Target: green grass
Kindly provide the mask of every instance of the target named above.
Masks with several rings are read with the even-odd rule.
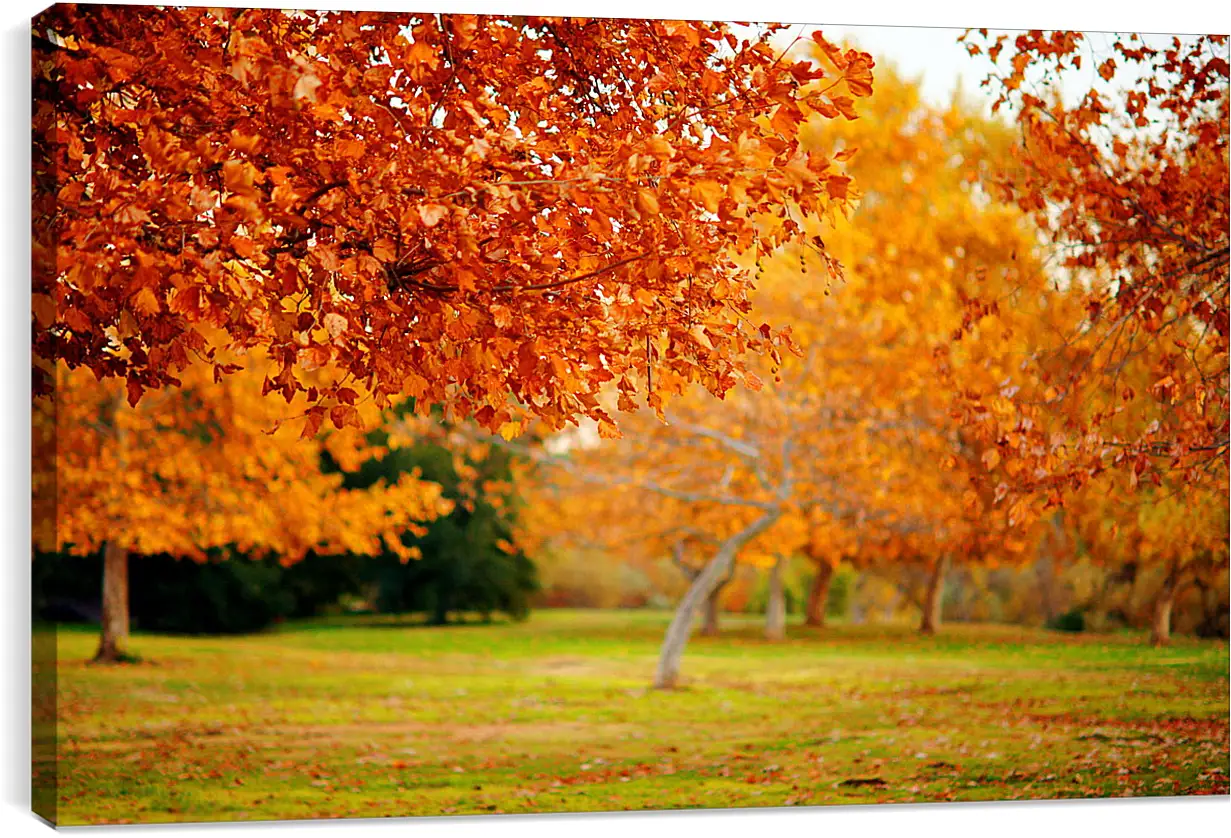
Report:
[[[754,620],[729,616],[723,638],[693,638],[685,657],[683,689],[670,692],[647,690],[667,613],[546,611],[524,624],[433,628],[344,619],[290,624],[273,633],[237,638],[133,637],[139,665],[87,666],[97,639],[79,628],[59,631],[59,820],[61,824],[574,811],[1228,793],[1228,649],[1225,643],[1179,639],[1170,649],[1149,649],[1139,636],[1092,636],[993,626],[946,626],[937,638],[921,638],[905,626],[793,628],[787,642],[765,642]]]

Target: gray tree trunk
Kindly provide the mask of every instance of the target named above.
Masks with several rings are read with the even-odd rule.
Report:
[[[1043,614],[1045,622],[1050,622],[1057,616],[1056,577],[1055,569],[1065,562],[1067,538],[1064,526],[1064,512],[1061,508],[1051,517],[1051,531],[1050,546],[1047,552],[1036,564],[1036,570]]]
[[[785,561],[782,557],[778,557],[770,570],[766,616],[765,635],[766,639],[776,641],[785,639],[786,633],[786,605],[782,574]]]
[[[823,561],[817,565],[817,570],[812,582],[806,607],[805,626],[823,627],[825,623],[827,601],[835,569],[830,563]]]
[[[934,635],[941,622],[942,600],[944,585],[944,579],[949,563],[949,555],[943,555],[935,561],[925,597],[922,622],[920,628],[920,632],[927,635]]]
[[[125,659],[128,653],[129,625],[128,552],[113,541],[108,541],[104,549],[101,626],[100,644],[94,660],[98,662],[116,662]]]
[[[719,632],[719,617],[721,592],[732,579],[734,570],[734,562],[724,578],[720,579],[716,586],[706,599],[703,609],[703,623],[701,631],[702,636],[717,636]],[[673,547],[673,561],[690,582],[695,580],[703,569],[690,566],[684,559],[684,547],[682,543],[676,543]]]
[[[730,581],[733,574],[729,573],[724,579],[720,580],[718,584],[705,600],[703,612],[703,623],[701,631],[701,635],[711,637],[716,636],[720,633],[719,618],[722,592]]]
[[[744,529],[723,542],[711,560],[697,576],[681,601],[665,634],[653,683],[654,688],[667,689],[677,687],[682,655],[687,644],[696,612],[731,568],[738,552],[748,541],[770,527],[782,513],[776,510],[770,510]]]

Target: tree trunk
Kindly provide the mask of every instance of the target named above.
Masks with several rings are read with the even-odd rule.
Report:
[[[703,636],[713,637],[719,635],[719,618],[721,594],[733,575],[729,573],[726,578],[722,579],[705,600],[703,615],[703,624],[701,632]]]
[[[1055,588],[1056,574],[1054,570],[1065,562],[1067,538],[1064,527],[1064,510],[1059,508],[1051,518],[1051,535],[1047,552],[1036,564],[1036,570],[1041,600],[1041,606],[1045,623],[1050,623],[1058,616],[1057,612]]]
[[[730,570],[736,555],[745,543],[772,525],[781,514],[776,510],[770,510],[746,528],[723,542],[712,559],[697,576],[681,601],[664,637],[653,685],[656,689],[668,689],[677,687],[682,656],[690,634],[694,616],[699,608]]]
[[[111,540],[104,547],[101,626],[100,644],[94,660],[98,662],[111,663],[124,660],[128,657],[129,619],[128,557],[126,550]]]
[[[782,577],[784,559],[779,557],[770,570],[765,632],[766,639],[776,641],[785,639],[786,611],[785,594]]]
[[[717,636],[719,632],[719,616],[721,593],[733,577],[734,563],[728,571],[725,577],[720,580],[706,599],[703,608],[703,625],[701,631],[702,636]],[[683,542],[677,542],[673,547],[673,561],[690,582],[694,581],[703,570],[691,566],[685,561]]]
[[[1155,600],[1152,618],[1150,641],[1152,646],[1161,647],[1169,645],[1170,637],[1171,615],[1178,585],[1178,569],[1173,565],[1169,570],[1166,578]]]
[[[823,561],[818,564],[810,589],[806,607],[805,626],[823,627],[825,623],[826,610],[830,588],[835,571],[835,567],[827,562]]]
[[[944,579],[949,563],[949,557],[945,555],[936,560],[928,586],[924,603],[922,622],[920,628],[921,633],[927,635],[934,635],[941,622],[941,610]]]

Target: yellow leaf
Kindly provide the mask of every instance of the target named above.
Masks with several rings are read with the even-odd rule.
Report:
[[[156,313],[159,309],[159,303],[157,298],[151,289],[147,287],[142,287],[132,298],[130,301],[134,310],[141,314],[148,315]]]
[[[647,150],[649,154],[661,160],[669,160],[675,156],[676,152],[669,142],[661,136],[656,135],[647,142]]]
[[[719,210],[719,204],[724,194],[723,186],[714,181],[706,180],[695,183],[692,188],[692,196],[702,204],[707,211],[715,213]]]
[[[636,207],[640,212],[650,215],[658,214],[660,209],[657,197],[654,192],[646,188],[641,188],[637,190],[635,202]]]

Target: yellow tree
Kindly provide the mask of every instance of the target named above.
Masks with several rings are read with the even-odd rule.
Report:
[[[862,543],[854,527],[844,526],[842,521],[823,514],[819,511],[810,511],[807,523],[807,531],[800,551],[815,568],[804,607],[804,625],[820,628],[825,626],[828,600],[833,579],[843,561],[854,562],[868,549]]]
[[[268,362],[258,356],[243,359],[245,370],[216,383],[211,364],[191,364],[181,375],[181,385],[152,395],[131,406],[122,380],[97,380],[88,370],[60,371],[55,402],[35,402],[36,449],[44,460],[35,468],[36,547],[85,556],[103,552],[102,630],[97,660],[123,660],[128,654],[128,555],[162,553],[200,560],[213,548],[253,555],[272,555],[289,564],[311,551],[375,553],[387,547],[409,560],[414,555],[400,540],[404,532],[446,510],[438,486],[412,476],[362,492],[342,489],[343,473],[323,473],[320,459],[327,452],[346,470],[375,454],[353,428],[303,440],[299,428],[277,423],[287,408],[261,395]],[[369,403],[359,406],[340,404],[334,410],[365,411],[373,423],[379,412]]]
[[[1228,544],[1231,539],[1231,511],[1227,494],[1214,486],[1193,487],[1177,482],[1141,491],[1126,491],[1122,476],[1110,471],[1096,478],[1066,503],[1066,528],[1091,560],[1111,571],[1121,569],[1121,577],[1135,578],[1138,570],[1152,571],[1157,581],[1150,604],[1150,643],[1159,646],[1169,643],[1171,635],[1171,617],[1175,603],[1188,588],[1213,577],[1228,567]]]
[[[1138,556],[1143,560],[1161,567],[1164,578],[1153,601],[1150,640],[1153,645],[1165,645],[1170,642],[1172,610],[1177,597],[1203,575],[1227,567],[1231,514],[1227,493],[1206,487],[1196,492],[1188,491],[1181,485],[1172,485],[1157,493],[1156,497],[1139,506],[1134,524],[1140,534]]]
[[[764,274],[756,305],[765,318],[791,326],[791,335],[806,349],[804,387],[823,395],[829,415],[863,428],[861,457],[844,473],[844,485],[884,486],[884,476],[894,474],[901,489],[880,533],[876,521],[850,521],[814,516],[824,531],[810,538],[806,549],[818,566],[815,600],[835,562],[818,554],[828,542],[834,551],[846,551],[851,543],[892,544],[908,533],[914,546],[897,552],[901,560],[927,561],[933,574],[922,604],[924,631],[935,631],[944,573],[952,558],[975,560],[993,544],[997,553],[1022,551],[1023,538],[1006,533],[1032,525],[1040,503],[1006,503],[1005,474],[997,451],[963,426],[970,412],[1006,409],[1005,394],[1042,397],[1040,382],[1017,380],[1021,360],[1073,304],[1052,298],[1034,246],[1033,228],[1020,210],[989,198],[984,185],[1008,155],[1010,135],[1003,127],[978,117],[972,106],[957,99],[945,109],[923,103],[918,86],[881,67],[877,92],[860,112],[860,120],[831,126],[808,123],[801,131],[802,141],[837,157],[855,153],[849,165],[859,187],[857,209],[818,231],[830,251],[846,264],[845,279],[826,295],[801,280],[800,270],[811,271],[815,257],[806,251],[783,253],[761,263]],[[905,445],[884,433],[907,432]],[[1029,429],[1030,416],[1019,419]]]
[[[876,485],[860,484],[849,477],[867,466],[874,450],[899,451],[917,431],[908,423],[883,416],[868,417],[831,402],[837,395],[809,385],[811,354],[802,359],[784,358],[774,381],[734,390],[717,403],[665,373],[656,385],[665,422],[646,409],[624,419],[624,438],[540,457],[556,480],[622,492],[614,503],[648,504],[654,507],[648,528],[644,518],[612,517],[630,527],[644,528],[654,537],[691,535],[694,542],[708,543],[707,561],[697,570],[664,639],[655,685],[665,688],[677,684],[681,657],[696,613],[721,585],[738,557],[772,569],[804,543],[807,534],[806,517],[814,508],[873,527],[919,527],[901,501],[910,471],[898,462],[881,466]],[[781,637],[781,596],[772,600],[766,634]],[[593,515],[586,513],[571,522],[573,527],[592,527]]]
[[[669,566],[691,586],[732,530],[740,526],[739,516],[726,507],[701,501],[690,502],[648,490],[629,478],[628,461],[622,460],[615,469],[606,467],[601,460],[616,449],[606,446],[593,454],[572,453],[569,464],[546,461],[556,467],[543,469],[538,473],[530,513],[524,519],[536,542],[564,549],[581,549],[602,557],[611,573],[617,564],[631,564],[651,573],[661,566]],[[711,636],[718,634],[722,593],[734,577],[736,566],[734,561],[706,598],[701,611],[701,634]],[[686,454],[662,452],[664,458],[672,457],[683,471],[691,467]],[[744,550],[735,559],[760,564],[762,558]]]

